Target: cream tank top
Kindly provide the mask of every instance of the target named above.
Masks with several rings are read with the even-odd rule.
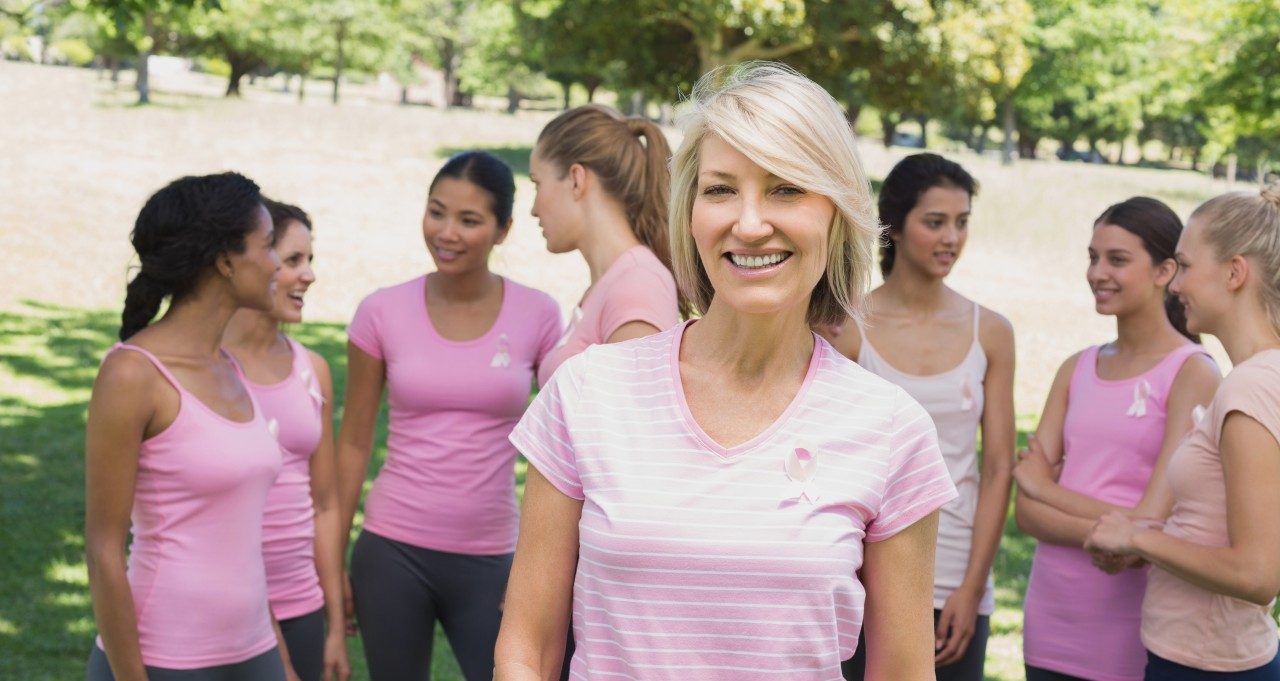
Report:
[[[869,371],[901,387],[928,412],[935,424],[943,457],[959,497],[941,508],[935,564],[934,608],[941,609],[949,595],[963,583],[973,539],[973,529],[979,489],[979,468],[976,448],[977,434],[984,407],[984,379],[988,363],[978,337],[979,307],[975,302],[973,310],[973,331],[969,350],[958,365],[944,372],[923,376],[902,372],[891,365],[873,348],[862,322],[857,322],[862,341],[856,363]],[[988,573],[984,593],[978,607],[978,614],[989,615],[994,611],[993,580]]]

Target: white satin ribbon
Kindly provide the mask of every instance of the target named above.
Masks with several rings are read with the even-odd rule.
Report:
[[[1147,401],[1151,394],[1152,390],[1152,386],[1148,381],[1144,379],[1135,384],[1133,402],[1127,412],[1127,416],[1138,418],[1146,417],[1147,409]]]
[[[784,499],[790,501],[797,501],[804,500],[811,504],[815,504],[819,501],[820,493],[816,488],[815,482],[818,465],[817,457],[804,448],[796,448],[788,453],[784,459],[784,467],[789,483],[784,494]]]

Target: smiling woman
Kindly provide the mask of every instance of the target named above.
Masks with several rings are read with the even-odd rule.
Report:
[[[704,76],[684,119],[684,139],[673,160],[671,238],[677,283],[703,316],[647,338],[593,347],[564,364],[539,395],[510,438],[530,461],[519,543],[498,645],[496,679],[544,679],[557,673],[570,612],[578,646],[569,664],[573,678],[736,679],[755,673],[790,679],[832,681],[855,647],[862,622],[896,635],[871,639],[872,678],[913,681],[933,678],[929,595],[938,507],[955,497],[929,418],[902,390],[858,368],[808,329],[811,323],[835,323],[855,312],[865,290],[878,230],[852,134],[835,100],[814,83],[780,64],[753,64]]]

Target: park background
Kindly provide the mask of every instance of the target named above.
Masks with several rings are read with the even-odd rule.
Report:
[[[492,258],[495,271],[550,292],[567,313],[589,282],[580,256],[548,254],[529,208],[528,154],[540,128],[563,107],[596,100],[668,124],[699,74],[711,67],[759,58],[784,60],[829,88],[861,136],[861,154],[876,185],[897,160],[924,147],[962,162],[981,181],[966,249],[949,283],[1012,321],[1018,340],[1017,408],[1021,435],[1032,428],[1056,366],[1073,351],[1114,337],[1113,322],[1094,313],[1084,274],[1091,220],[1110,204],[1141,193],[1165,200],[1183,216],[1215,193],[1254,186],[1280,164],[1280,3],[1275,0],[808,0],[324,0],[0,0],[0,370],[0,679],[80,678],[94,630],[83,560],[83,422],[96,364],[115,337],[125,285],[136,262],[126,237],[145,198],[176,176],[235,169],[258,181],[268,195],[304,206],[316,221],[317,277],[297,336],[327,357],[334,369],[340,414],[345,370],[345,323],[363,295],[431,269],[419,229],[427,185],[446,157],[461,149],[484,148],[500,155],[517,170],[516,225]],[[1010,525],[996,565],[998,595],[987,667],[990,680],[1021,680],[1021,602],[1034,543]],[[436,654],[436,679],[460,679],[448,654]],[[358,641],[351,642],[356,678],[365,678]]]

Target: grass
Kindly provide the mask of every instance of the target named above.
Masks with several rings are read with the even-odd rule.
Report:
[[[83,555],[83,434],[87,403],[98,363],[116,338],[118,313],[27,302],[10,311],[0,311],[0,384],[7,386],[0,396],[0,549],[0,678],[32,681],[79,678],[95,632]],[[1021,678],[1021,603],[1034,543],[1008,526],[996,565],[998,610],[993,619],[988,667],[991,680],[1010,681]],[[337,400],[335,418],[340,418],[346,375],[344,327],[333,323],[308,323],[295,328],[295,337],[327,358],[333,370]],[[432,677],[444,681],[460,681],[461,677],[442,633],[438,631]],[[358,638],[348,641],[356,679],[368,679]],[[385,457],[386,410],[380,420],[371,478]],[[517,480],[522,489],[524,467],[520,465]]]

